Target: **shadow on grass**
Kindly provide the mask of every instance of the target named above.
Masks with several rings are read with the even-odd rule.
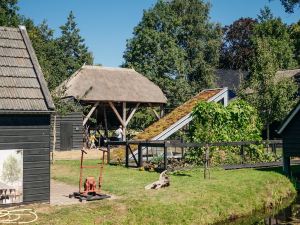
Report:
[[[179,176],[186,177],[184,176],[188,177],[192,177],[192,175],[184,173],[172,173],[173,176]]]

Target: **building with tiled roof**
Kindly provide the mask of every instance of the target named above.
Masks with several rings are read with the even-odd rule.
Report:
[[[25,28],[24,27],[16,28],[10,28],[0,27],[0,111],[50,111],[54,109],[54,105],[52,101],[51,96],[48,89],[36,56]]]
[[[23,179],[22,186],[24,203],[40,202],[50,202],[50,120],[51,114],[54,110],[54,105],[41,69],[25,27],[21,26],[17,28],[0,27],[0,156],[6,154],[8,150],[17,150],[22,152],[23,161],[22,174]]]

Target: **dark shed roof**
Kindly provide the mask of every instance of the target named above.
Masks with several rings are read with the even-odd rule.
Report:
[[[233,90],[235,90],[234,91],[239,89],[241,85],[243,80],[248,76],[249,72],[245,71],[238,70],[222,69],[218,69],[215,71],[216,79],[216,86],[220,88],[224,87],[228,87],[228,89]],[[295,78],[299,80],[300,80],[300,69],[294,69],[292,70],[283,70],[277,71],[276,75],[276,79],[279,80],[283,78]]]
[[[18,28],[14,28],[0,27],[0,112],[7,111],[51,111],[54,109],[54,105],[40,66],[29,38],[25,27],[21,26]]]
[[[299,113],[300,109],[300,101],[299,101],[292,111],[289,114],[284,120],[281,125],[279,129],[278,130],[278,134],[282,134],[283,132],[289,124],[298,113]]]

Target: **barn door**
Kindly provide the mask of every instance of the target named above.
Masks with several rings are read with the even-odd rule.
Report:
[[[60,150],[70,150],[72,149],[73,137],[73,127],[72,123],[68,122],[63,122],[61,123],[60,124]]]

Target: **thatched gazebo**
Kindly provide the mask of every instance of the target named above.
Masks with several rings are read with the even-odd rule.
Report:
[[[132,69],[120,68],[113,68],[98,66],[92,66],[84,65],[59,87],[65,89],[63,98],[73,98],[85,105],[88,104],[93,106],[83,120],[83,126],[85,126],[89,119],[94,113],[100,117],[104,121],[106,130],[107,130],[107,119],[109,111],[113,113],[119,122],[123,127],[124,141],[126,137],[126,127],[139,107],[151,107],[158,120],[163,114],[163,106],[167,101],[167,100],[160,88],[144,76]],[[158,112],[154,109],[159,106],[161,108],[160,112]]]

